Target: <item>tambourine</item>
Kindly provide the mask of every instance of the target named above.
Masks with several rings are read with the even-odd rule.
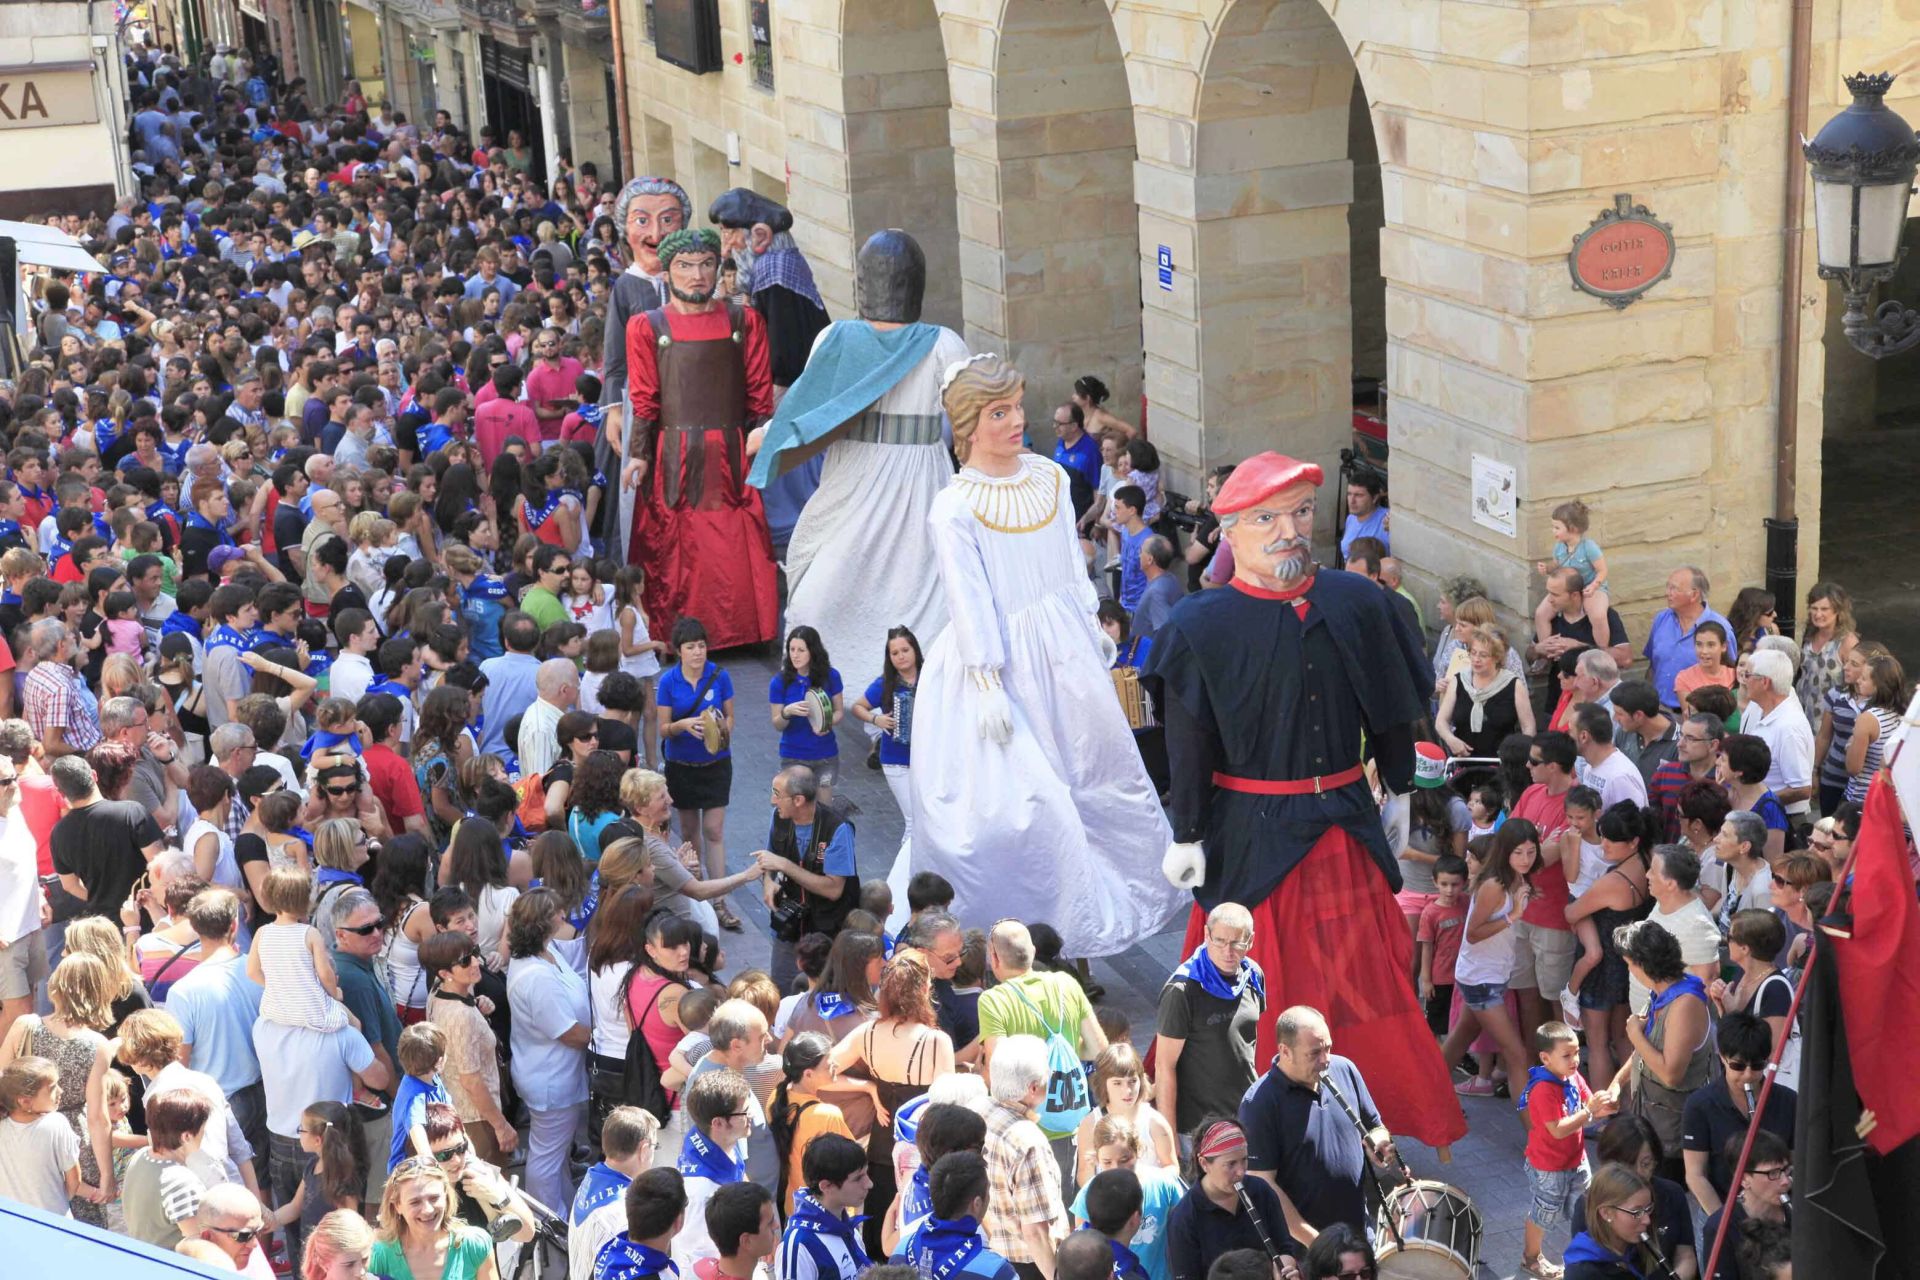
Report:
[[[726,747],[728,738],[723,717],[719,711],[713,708],[709,708],[700,714],[700,731],[708,754],[717,754]]]
[[[819,735],[827,733],[834,723],[834,711],[831,695],[824,689],[810,689],[801,700],[805,708],[805,713],[814,734]]]

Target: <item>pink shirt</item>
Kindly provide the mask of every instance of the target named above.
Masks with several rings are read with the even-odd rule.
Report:
[[[481,452],[486,465],[490,470],[503,450],[507,438],[516,435],[530,443],[540,439],[540,427],[530,407],[523,403],[497,397],[476,409],[473,421],[473,437]]]
[[[544,361],[536,359],[526,378],[526,399],[533,406],[546,401],[577,398],[576,381],[584,371],[584,366],[576,359],[564,356],[555,367],[551,367]],[[565,413],[549,417],[540,417],[536,411],[542,438],[548,440],[559,440]]]

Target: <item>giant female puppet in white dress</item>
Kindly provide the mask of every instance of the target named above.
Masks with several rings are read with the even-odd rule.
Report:
[[[973,926],[1010,914],[1055,925],[1072,957],[1115,955],[1158,930],[1185,908],[1184,898],[1157,873],[1170,830],[1118,703],[1109,672],[1113,646],[1094,619],[1097,601],[1080,553],[1066,475],[1056,463],[1024,450],[1023,377],[996,357],[984,355],[951,371],[943,396],[963,470],[934,500],[929,523],[949,624],[930,648],[915,702],[912,842],[892,878],[900,890],[911,872],[936,871],[955,885],[957,914]]]

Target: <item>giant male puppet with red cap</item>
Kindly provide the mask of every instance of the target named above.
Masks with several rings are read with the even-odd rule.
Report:
[[[1412,939],[1394,897],[1402,881],[1362,759],[1370,756],[1388,790],[1404,794],[1411,784],[1416,724],[1425,717],[1432,674],[1420,640],[1396,615],[1385,592],[1361,575],[1315,567],[1310,543],[1322,468],[1269,451],[1238,465],[1213,506],[1234,556],[1235,576],[1227,589],[1197,593],[1181,600],[1156,636],[1146,673],[1164,682],[1164,714],[1172,775],[1170,814],[1174,838],[1163,865],[1167,877],[1197,899],[1186,936],[1189,951],[1202,945],[1206,913],[1225,900],[1240,903],[1254,914],[1254,958],[1265,971],[1272,1009],[1306,1004],[1324,1012],[1339,1051],[1357,1062],[1391,1128],[1437,1146],[1464,1135],[1465,1122],[1412,986]],[[1275,1054],[1273,1025],[1259,1029],[1259,1061]]]

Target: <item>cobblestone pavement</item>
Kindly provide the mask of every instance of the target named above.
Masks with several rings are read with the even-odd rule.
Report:
[[[1463,1099],[1471,1132],[1451,1149],[1451,1163],[1442,1165],[1436,1152],[1410,1139],[1401,1141],[1402,1153],[1416,1176],[1450,1183],[1471,1197],[1484,1219],[1480,1277],[1513,1277],[1519,1265],[1529,1193],[1523,1160],[1524,1130],[1510,1100]],[[771,724],[764,690],[776,668],[766,648],[718,655],[736,685],[735,784],[727,828],[728,868],[743,869],[753,851],[765,847],[771,815],[766,788],[778,766],[778,735]],[[856,804],[856,851],[862,879],[886,878],[902,836],[902,819],[882,775],[865,767],[867,744],[863,726],[849,717],[840,725],[841,769],[836,794]],[[1167,975],[1180,960],[1180,933],[1176,928],[1147,939],[1122,955],[1092,962],[1093,977],[1107,989],[1103,1002],[1116,1006],[1130,1016],[1134,1041],[1143,1051],[1151,1038],[1158,995]],[[728,970],[767,965],[770,955],[767,915],[756,886],[737,890],[730,901],[747,928],[723,939]],[[835,658],[851,699],[876,673]],[[1557,1258],[1568,1237],[1564,1226],[1548,1239],[1549,1256]]]

